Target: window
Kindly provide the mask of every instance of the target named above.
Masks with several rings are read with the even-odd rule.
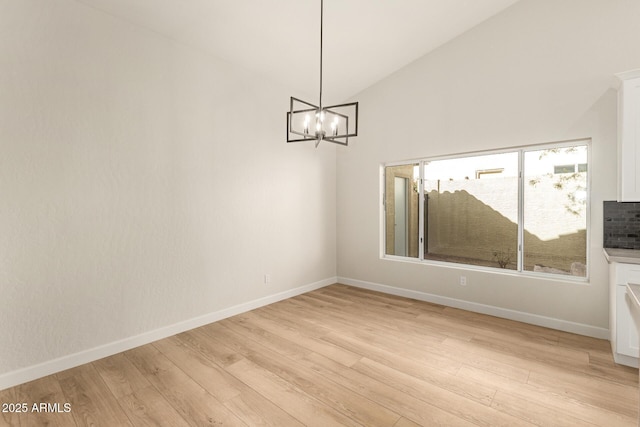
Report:
[[[388,166],[385,171],[385,221],[386,225],[385,254],[390,255],[418,258],[419,254],[419,224],[418,211],[419,195],[418,188],[419,164],[405,164],[397,166]]]
[[[586,206],[587,192],[587,168],[578,168],[579,164],[587,164],[587,145],[573,145],[560,148],[549,148],[524,152],[524,171],[523,194],[524,198],[523,239],[523,269],[586,277],[587,217]],[[570,172],[550,173],[548,165],[564,159],[576,160]]]
[[[518,153],[500,153],[423,162],[423,186],[426,216],[425,221],[426,237],[424,247],[424,259],[462,263],[472,265],[495,266],[494,258],[499,258],[500,262],[504,262],[504,268],[515,269],[515,252],[518,242],[517,216],[518,212]],[[500,174],[477,174],[475,170],[501,170]]]
[[[543,274],[551,274],[587,278],[587,243],[588,141],[574,142],[566,144],[547,145],[502,152],[476,154],[440,159],[426,159],[414,162],[385,166],[384,204],[385,214],[384,252],[386,256],[403,257]]]
[[[500,174],[504,172],[504,168],[497,168],[499,169],[494,169],[480,170],[476,171],[476,178],[479,179],[492,175]]]
[[[554,166],[554,174],[573,173],[577,171],[580,172],[586,172],[587,168],[586,163],[580,163],[582,164],[578,164],[562,165]]]

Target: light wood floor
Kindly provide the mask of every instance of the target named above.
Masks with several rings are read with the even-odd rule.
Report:
[[[182,426],[230,425],[317,426],[348,425],[409,427],[418,425],[549,426],[637,426],[638,370],[614,365],[608,342],[346,286],[334,285],[4,391],[0,391],[0,402],[71,403],[71,413],[0,414],[0,426],[151,425]]]

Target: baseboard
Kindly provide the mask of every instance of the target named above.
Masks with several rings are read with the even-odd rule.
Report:
[[[613,352],[614,361],[618,364],[619,364],[635,368],[639,368],[639,362],[638,358],[630,356],[628,356]]]
[[[75,367],[137,347],[189,330],[258,308],[267,305],[311,291],[336,283],[337,277],[332,277],[320,281],[230,307],[137,335],[97,347],[17,370],[0,375],[0,390],[2,390],[71,368]]]
[[[609,339],[609,330],[607,329],[534,314],[487,305],[418,291],[405,289],[381,284],[342,277],[338,277],[338,283],[385,293],[443,305],[521,322],[591,337],[602,339]]]

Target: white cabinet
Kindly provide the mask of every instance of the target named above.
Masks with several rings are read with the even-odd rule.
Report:
[[[640,201],[640,69],[621,73],[616,75],[620,80],[618,96],[618,191],[617,199],[622,202],[635,201]]]
[[[640,349],[638,333],[636,325],[631,313],[629,303],[626,298],[626,283],[640,283],[640,264],[627,264],[614,262],[610,264],[610,337],[614,359],[618,363],[629,366],[638,367],[638,358]]]
[[[632,317],[629,305],[630,302],[626,300],[626,285],[616,285],[616,304],[618,308],[617,319],[617,352],[620,354],[637,358],[640,350],[639,343],[638,332],[633,318]]]

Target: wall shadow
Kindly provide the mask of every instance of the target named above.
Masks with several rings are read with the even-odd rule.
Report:
[[[518,227],[516,223],[464,190],[440,193],[435,190],[428,193],[426,199],[427,225],[427,236],[425,250],[425,258],[443,261],[460,262],[476,265],[499,267],[502,260],[506,268],[515,269],[517,257]],[[543,240],[525,229],[524,234],[524,270],[547,271],[557,273],[585,275],[584,268],[586,261],[586,230],[561,235],[556,239]]]

